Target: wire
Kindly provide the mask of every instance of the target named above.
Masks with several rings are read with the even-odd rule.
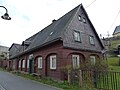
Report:
[[[109,29],[110,30],[114,24],[118,17],[120,12],[120,10],[119,10],[117,15],[114,20]]]
[[[95,1],[96,3],[96,0],[95,0],[91,2],[86,8],[90,7]]]

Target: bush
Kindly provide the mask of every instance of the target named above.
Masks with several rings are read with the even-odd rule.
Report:
[[[97,58],[96,61],[96,63],[95,64],[91,64],[90,60],[86,60],[85,62],[81,67],[81,69],[86,70],[98,70],[96,71],[101,70],[108,70],[108,66],[105,60],[101,60]]]

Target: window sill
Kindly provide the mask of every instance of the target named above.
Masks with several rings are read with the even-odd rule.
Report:
[[[55,71],[57,69],[51,69],[49,70]]]
[[[81,43],[81,41],[79,41],[75,40],[75,42]]]

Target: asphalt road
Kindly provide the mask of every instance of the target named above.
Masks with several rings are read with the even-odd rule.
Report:
[[[60,89],[49,86],[42,84],[39,83],[35,81],[30,80],[17,76],[14,75],[10,73],[6,72],[0,71],[0,90],[60,90]]]

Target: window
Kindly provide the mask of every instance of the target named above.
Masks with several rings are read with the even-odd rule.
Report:
[[[19,60],[19,69],[21,66],[21,60]]]
[[[80,64],[79,66],[80,59],[79,61],[79,55],[72,55],[72,58],[73,68],[79,68]]]
[[[84,18],[83,17],[83,22],[86,23],[86,19]]]
[[[52,35],[54,33],[52,32],[49,34]]]
[[[22,68],[25,68],[25,60],[23,60],[22,63]]]
[[[16,63],[14,59],[13,64],[13,69],[15,69]]]
[[[90,42],[91,45],[95,45],[94,38],[93,36],[89,36]]]
[[[27,68],[29,68],[29,58],[27,61]]]
[[[56,55],[52,55],[51,57],[50,55],[50,69],[56,69]]]
[[[42,66],[42,57],[38,57],[38,68],[40,68],[41,70]]]
[[[74,31],[74,37],[75,41],[77,41],[81,42],[81,39],[80,34],[82,34],[78,31]]]
[[[96,61],[96,60],[95,56],[90,56],[91,64],[91,65],[95,65]]]
[[[79,15],[78,17],[79,21],[82,21],[82,17]]]

